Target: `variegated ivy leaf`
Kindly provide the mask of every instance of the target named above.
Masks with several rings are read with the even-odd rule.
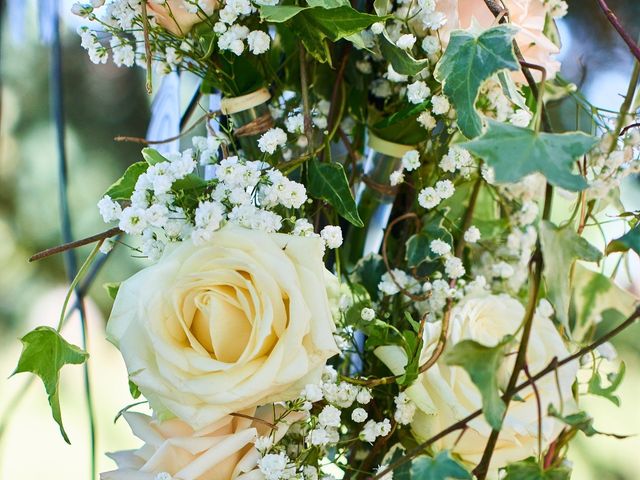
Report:
[[[500,25],[489,29],[479,34],[461,30],[452,32],[449,43],[433,74],[437,80],[443,84],[443,91],[450,99],[456,109],[458,125],[463,134],[468,138],[474,138],[482,133],[482,120],[475,107],[480,87],[482,83],[496,73],[505,69],[517,71],[520,67],[514,52],[512,41],[518,29],[511,25]]]
[[[598,141],[595,137],[578,132],[560,134],[540,133],[532,130],[498,122],[493,120],[488,120],[488,129],[481,137],[460,145],[480,158],[493,168],[496,182],[515,183],[526,176],[535,172],[542,173],[551,184],[572,191],[578,191],[588,187],[584,177],[573,173],[575,161],[590,151]]]
[[[435,457],[431,458],[423,455],[414,459],[411,465],[411,479],[422,480],[440,480],[447,479],[466,480],[472,478],[470,473],[459,463],[451,457],[448,451],[441,451]]]

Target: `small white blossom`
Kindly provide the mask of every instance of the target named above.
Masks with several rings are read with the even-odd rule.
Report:
[[[436,190],[432,187],[426,187],[420,191],[418,197],[418,201],[419,205],[426,209],[432,209],[440,203],[441,199]]]
[[[116,202],[112,200],[109,196],[104,196],[97,204],[101,215],[105,223],[109,223],[113,221],[119,220],[122,213],[122,209],[120,205]]]
[[[356,400],[359,404],[364,405],[369,404],[372,398],[372,395],[369,389],[365,387],[362,387],[358,392],[356,396]]]
[[[375,317],[375,311],[370,308],[366,307],[362,309],[360,313],[361,319],[368,322],[368,321],[372,321]]]
[[[453,279],[462,277],[465,273],[465,269],[461,259],[457,257],[452,257],[447,258],[445,262],[445,272],[449,278],[453,278]]]
[[[465,242],[470,243],[475,243],[480,239],[481,235],[480,230],[476,227],[475,226],[471,226],[464,234],[464,238]]]
[[[531,113],[523,109],[518,110],[510,116],[509,121],[512,124],[519,127],[526,128],[530,124],[532,117]]]
[[[145,210],[135,207],[128,207],[123,210],[119,220],[119,227],[123,232],[134,235],[140,235],[148,225],[145,216]]]
[[[401,159],[402,167],[408,171],[412,171],[418,169],[420,166],[420,159],[419,152],[414,149],[406,152]]]
[[[437,36],[425,36],[422,41],[421,47],[425,52],[429,56],[433,55],[438,52],[441,48],[440,41]]]
[[[260,452],[265,452],[269,450],[272,446],[273,444],[273,438],[269,435],[264,435],[266,436],[261,436],[257,437],[254,443],[255,448]]]
[[[438,115],[442,115],[447,113],[450,109],[450,105],[448,100],[445,96],[441,95],[435,95],[431,97],[432,103],[432,110],[434,114]]]
[[[343,242],[342,229],[338,226],[327,225],[321,230],[320,234],[325,243],[328,248],[333,249],[339,248]]]
[[[389,63],[385,77],[390,81],[396,83],[406,82],[408,80],[408,76],[406,75],[400,74],[394,70],[392,65],[390,64]]]
[[[396,410],[394,414],[394,418],[399,424],[403,425],[407,425],[411,423],[415,414],[416,406],[414,402],[407,396],[405,392],[401,392],[395,397],[394,402],[396,406]]]
[[[258,55],[264,53],[269,50],[271,38],[268,34],[260,30],[250,32],[247,38],[247,42],[249,46],[249,50],[255,55]]]
[[[451,246],[447,243],[438,239],[436,239],[430,242],[430,248],[435,254],[440,255],[445,255],[451,252]]]
[[[371,30],[374,34],[380,34],[383,32],[384,28],[384,23],[382,22],[377,22],[373,24],[370,26]]]
[[[310,431],[308,436],[308,440],[311,445],[320,446],[326,445],[330,442],[331,438],[329,433],[326,429],[322,428],[317,428]]]
[[[404,182],[405,176],[404,178],[404,174],[402,170],[396,170],[390,174],[389,181],[391,186],[396,186]]]
[[[413,104],[419,104],[425,101],[431,92],[427,84],[423,81],[416,81],[408,85],[407,86],[407,97],[409,102]]]
[[[315,402],[319,401],[323,399],[323,394],[322,390],[320,386],[316,384],[307,384],[301,394],[301,397],[311,402]]]
[[[430,112],[425,110],[417,118],[417,120],[420,125],[427,130],[432,130],[436,127],[437,123],[436,119],[432,116]]]
[[[289,458],[283,452],[275,454],[268,454],[258,460],[258,466],[260,470],[264,475],[266,480],[279,480],[283,478],[289,462]]]
[[[258,146],[261,151],[265,153],[272,154],[275,152],[278,147],[284,146],[287,140],[286,134],[281,128],[277,127],[271,129],[266,132],[259,138],[258,142]]]
[[[367,419],[368,415],[365,409],[359,407],[355,409],[354,409],[351,415],[352,420],[357,423],[361,423],[365,421]]]
[[[407,50],[411,49],[414,45],[416,41],[416,37],[412,34],[402,34],[398,39],[396,43],[397,47],[399,48]]]
[[[318,420],[321,426],[326,427],[339,427],[341,423],[340,417],[341,413],[339,409],[338,409],[332,405],[326,405],[323,409],[318,416]]]
[[[454,194],[455,190],[453,183],[449,180],[441,180],[436,183],[435,189],[439,198],[444,199],[450,198]]]

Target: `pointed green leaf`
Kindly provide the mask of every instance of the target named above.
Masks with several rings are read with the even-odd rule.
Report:
[[[572,191],[578,191],[586,188],[587,183],[583,176],[572,173],[575,160],[589,152],[597,142],[596,138],[580,132],[560,134],[539,133],[525,128],[488,120],[488,128],[483,136],[460,145],[482,159],[494,170],[496,182],[513,183],[534,172],[540,172],[554,185]]]
[[[122,177],[109,187],[109,189],[103,194],[110,197],[114,200],[126,200],[130,199],[135,187],[138,177],[148,169],[149,165],[147,162],[136,162],[128,167]]]
[[[59,425],[61,434],[66,442],[71,443],[64,429],[62,421],[59,397],[59,383],[60,371],[63,366],[69,364],[83,364],[87,359],[89,354],[78,347],[67,343],[58,332],[52,328],[42,326],[28,333],[22,338],[23,348],[18,364],[12,375],[24,372],[30,372],[40,377],[44,384],[48,397],[54,419]]]
[[[443,451],[438,453],[435,458],[424,456],[420,456],[414,459],[411,465],[411,478],[418,480],[447,480],[451,479],[462,480],[472,479],[471,474],[459,463],[451,457],[448,451]]]
[[[315,159],[309,162],[309,182],[308,189],[309,193],[312,197],[326,201],[335,208],[338,214],[357,227],[363,227],[364,225],[358,213],[357,207],[349,186],[348,180],[341,164],[335,163],[322,163]]]
[[[590,415],[583,411],[579,411],[575,413],[565,416],[561,415],[551,403],[548,412],[549,416],[555,417],[567,425],[583,432],[586,436],[590,437],[596,435],[603,435],[621,439],[627,438],[629,436],[614,434],[604,433],[595,429],[593,425],[593,419]]]
[[[491,427],[496,430],[500,429],[506,409],[505,405],[501,397],[498,382],[498,370],[504,359],[504,351],[505,341],[494,347],[488,347],[471,340],[464,340],[454,345],[445,357],[447,364],[459,366],[466,370],[472,381],[481,392],[484,416]]]
[[[518,29],[510,25],[500,25],[484,31],[478,35],[470,32],[461,30],[452,32],[449,43],[434,72],[435,78],[443,84],[443,91],[451,100],[457,111],[458,125],[465,136],[472,139],[482,133],[482,120],[475,108],[479,90],[482,83],[494,74],[505,69],[517,71],[520,67],[514,52],[512,41]]]
[[[571,292],[570,277],[574,262],[578,259],[593,262],[599,261],[602,256],[599,250],[578,234],[570,227],[560,229],[548,221],[543,221],[540,226],[540,238],[544,260],[544,275],[549,299],[555,309],[556,317],[563,326],[568,327],[568,315]]]
[[[502,480],[569,480],[571,476],[571,470],[565,466],[555,467],[545,470],[541,467],[533,457],[526,459],[526,460],[511,464],[506,467],[506,475]]]
[[[620,398],[614,394],[620,385],[624,377],[626,370],[625,362],[622,362],[619,371],[616,373],[611,373],[606,377],[609,383],[609,387],[603,387],[600,373],[596,372],[589,381],[588,388],[588,392],[594,395],[600,396],[609,400],[617,406],[620,406]]]
[[[103,285],[103,286],[107,292],[107,293],[112,300],[115,300],[116,297],[120,286],[121,282],[108,282]]]
[[[142,151],[142,155],[146,162],[150,165],[152,165],[163,162],[167,162],[170,161],[156,150],[152,148],[144,148]]]
[[[628,250],[632,250],[640,255],[640,222],[634,228],[620,237],[610,242],[606,249],[606,253],[608,254],[616,252],[627,252]]]
[[[429,63],[428,59],[417,60],[406,50],[398,47],[389,39],[385,31],[380,37],[379,35],[380,49],[383,56],[392,66],[395,71],[400,74],[413,76],[417,74],[427,67]]]

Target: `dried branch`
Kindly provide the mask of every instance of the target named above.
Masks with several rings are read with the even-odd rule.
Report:
[[[640,61],[640,48],[636,42],[632,38],[625,30],[622,26],[617,17],[609,7],[605,0],[596,0],[601,9],[604,13],[611,24],[616,30],[627,45],[632,54],[635,56],[638,61]]]
[[[29,263],[35,261],[60,253],[86,245],[107,239],[115,236],[121,233],[121,230],[117,227],[115,227],[105,231],[82,239],[70,242],[50,248],[35,254],[28,259]]]

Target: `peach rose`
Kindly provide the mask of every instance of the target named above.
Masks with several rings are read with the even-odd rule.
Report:
[[[131,378],[161,418],[177,416],[195,429],[203,428],[231,413],[271,402],[294,399],[306,384],[318,381],[327,359],[339,352],[333,337],[334,326],[329,295],[338,280],[325,269],[323,262],[324,245],[320,238],[267,233],[228,224],[214,234],[208,243],[196,246],[189,240],[170,246],[159,262],[143,270],[121,283],[107,327],[108,338],[121,350]]]
[[[147,0],[147,7],[149,15],[154,17],[158,24],[175,35],[180,36],[186,35],[194,25],[201,22],[205,19],[204,15],[211,15],[217,7],[217,0],[202,0],[198,2],[199,9],[194,11],[196,7],[190,4],[185,6],[185,0]]]
[[[146,415],[135,412],[127,412],[122,414],[135,435],[144,441],[144,445],[136,450],[122,451],[108,454],[116,463],[118,467],[115,471],[101,473],[100,480],[156,480],[163,477],[185,480],[256,480],[264,477],[256,467],[260,456],[253,443],[257,437],[270,435],[275,444],[285,435],[291,424],[302,419],[302,414],[295,412],[287,414],[284,418],[280,418],[285,411],[282,406],[267,405],[256,410],[252,409],[240,412],[248,417],[255,415],[255,419],[236,416],[226,416],[203,429],[195,431],[183,421],[176,419],[160,422]],[[277,422],[275,433],[267,424]]]
[[[547,71],[547,78],[552,79],[560,69],[560,63],[553,58],[561,50],[543,33],[547,13],[547,9],[542,0],[503,0],[509,11],[511,23],[520,29],[515,39],[521,50],[526,61],[543,66]],[[447,22],[439,31],[442,39],[446,44],[452,31],[458,29],[467,29],[471,27],[473,18],[484,29],[491,27],[495,22],[495,17],[487,7],[484,0],[439,0],[436,9],[447,16]],[[519,83],[526,83],[523,73],[514,74],[514,80]],[[541,73],[532,69],[532,73],[537,80],[541,80]]]

